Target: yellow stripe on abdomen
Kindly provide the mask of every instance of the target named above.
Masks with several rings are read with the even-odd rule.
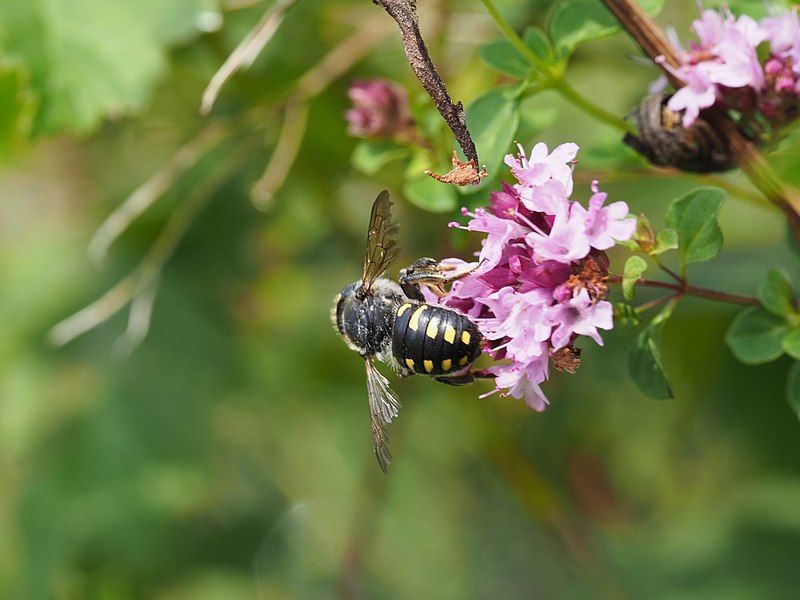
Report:
[[[456,331],[453,326],[447,325],[445,329],[444,338],[447,343],[454,344],[455,340]]]
[[[420,305],[412,315],[409,322],[409,328],[413,330],[413,331],[417,331],[419,324],[419,320],[422,314],[427,308],[427,306],[423,304],[424,305]]]
[[[431,317],[431,318],[426,329],[426,335],[432,339],[435,339],[438,334],[438,327],[439,319],[436,317]]]
[[[398,317],[402,316],[408,309],[412,307],[412,304],[408,303],[401,305],[398,309],[396,315]]]

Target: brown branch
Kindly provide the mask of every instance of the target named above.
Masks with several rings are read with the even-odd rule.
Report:
[[[461,102],[453,102],[429,54],[420,29],[416,8],[416,0],[373,0],[374,3],[382,7],[397,23],[401,33],[403,47],[411,67],[438,110],[452,131],[468,162],[456,165],[453,171],[444,176],[434,177],[438,180],[460,185],[477,184],[487,174],[479,168],[479,161],[474,142],[467,128],[465,111]]]
[[[638,286],[672,290],[676,296],[690,296],[720,302],[751,306],[758,305],[760,301],[755,298],[694,286],[684,281],[681,283],[670,283],[661,281],[645,279],[640,278],[634,283]],[[613,284],[620,284],[622,281],[622,277],[616,275],[608,277],[608,283]]]
[[[782,182],[774,172],[756,146],[742,134],[733,120],[723,110],[709,110],[704,112],[704,117],[723,139],[736,162],[752,182],[768,199],[785,213],[794,238],[800,244],[800,191]],[[605,4],[616,17],[623,27],[647,55],[664,73],[672,85],[677,89],[685,86],[683,82],[665,67],[678,67],[680,63],[679,57],[662,30],[641,8],[634,0],[603,0]]]

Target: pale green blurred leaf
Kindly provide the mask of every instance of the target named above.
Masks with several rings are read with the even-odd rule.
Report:
[[[646,395],[655,399],[669,399],[674,397],[672,388],[663,367],[659,345],[664,325],[671,315],[675,305],[674,300],[660,311],[638,336],[628,354],[628,363],[629,373],[639,389]]]
[[[405,158],[409,153],[408,149],[386,140],[363,140],[356,145],[351,158],[351,162],[353,166],[361,172],[367,175],[375,175],[384,167],[393,161]]]
[[[759,285],[758,292],[758,297],[763,307],[777,316],[784,317],[794,314],[795,310],[794,305],[793,291],[790,283],[785,273],[778,269],[770,269],[765,280]]]
[[[0,46],[5,54],[30,67],[32,86],[40,105],[34,124],[34,133],[54,134],[64,130],[75,133],[88,133],[104,119],[118,117],[139,109],[145,104],[166,66],[166,44],[187,35],[197,27],[199,15],[208,9],[208,0],[180,0],[139,2],[135,0],[88,0],[20,2],[16,0],[0,0]]]
[[[454,210],[457,206],[457,193],[453,185],[440,183],[426,175],[410,181],[405,184],[403,188],[404,195],[407,200],[421,208],[431,212],[449,212]]]
[[[735,357],[746,364],[758,364],[772,361],[780,357],[784,352],[782,345],[782,340],[789,328],[785,321],[760,307],[751,307],[740,312],[732,323],[725,336],[725,340]]]

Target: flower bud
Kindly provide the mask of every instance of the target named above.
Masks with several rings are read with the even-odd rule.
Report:
[[[415,123],[412,117],[407,93],[403,87],[396,83],[383,79],[377,78],[354,82],[348,90],[348,96],[354,105],[345,115],[348,122],[348,133],[353,136],[362,137],[396,138],[406,136],[412,129]]]

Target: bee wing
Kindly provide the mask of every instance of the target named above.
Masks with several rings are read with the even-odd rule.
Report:
[[[397,415],[400,406],[399,401],[389,386],[388,380],[378,371],[373,362],[372,357],[367,357],[365,361],[367,377],[368,398],[370,413],[370,421],[373,437],[373,444],[376,457],[383,472],[386,473],[391,460],[391,454],[388,447],[388,436],[387,427]]]
[[[375,280],[383,274],[391,262],[395,260],[399,253],[399,247],[396,238],[398,228],[396,223],[392,220],[391,209],[392,205],[388,191],[384,190],[378,196],[374,202],[372,208],[368,231],[366,249],[363,268],[362,285],[364,292],[369,291]]]

